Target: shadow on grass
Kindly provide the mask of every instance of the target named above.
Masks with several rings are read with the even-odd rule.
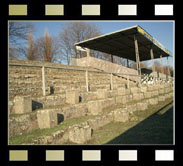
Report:
[[[122,134],[108,142],[105,144],[173,144],[173,107],[170,108],[165,112],[161,114],[160,115],[160,111],[161,111],[165,108],[172,103],[170,103],[160,109],[155,113],[146,119],[142,121],[135,126],[131,128]]]

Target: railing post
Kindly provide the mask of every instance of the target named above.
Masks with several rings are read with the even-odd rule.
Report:
[[[113,89],[113,85],[112,76],[112,72],[110,75],[110,85],[112,91]]]
[[[46,67],[42,66],[42,84],[43,96],[47,95],[46,94],[45,87],[45,68]]]
[[[127,87],[129,90],[129,75],[127,75]]]
[[[86,91],[88,92],[89,91],[88,86],[88,70],[86,70],[86,75],[85,73],[86,81]]]

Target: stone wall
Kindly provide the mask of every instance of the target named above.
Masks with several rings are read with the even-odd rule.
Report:
[[[16,66],[9,65],[9,98],[11,99],[18,95],[23,95],[42,96],[43,92],[42,91],[42,67]],[[86,92],[86,84],[85,71],[78,71],[63,69],[45,68],[46,95],[55,94],[63,94],[67,90],[78,90],[82,92]],[[90,91],[96,91],[99,89],[105,89],[110,90],[110,75],[106,74],[99,73],[93,72],[89,72],[88,75],[89,87]],[[34,61],[17,60],[9,59],[9,63],[17,64],[40,65],[62,67],[66,68],[71,67],[75,69],[92,69],[87,67],[70,66],[52,63],[46,63]],[[113,83],[114,88],[125,87],[125,81],[121,78],[113,76]],[[96,70],[93,67],[92,70]]]
[[[37,129],[38,129],[37,113],[35,111],[34,113],[22,115],[20,115],[12,117],[9,118],[9,137],[12,137],[18,135],[22,135],[22,134],[31,132]]]

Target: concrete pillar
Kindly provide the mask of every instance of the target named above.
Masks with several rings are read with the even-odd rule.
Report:
[[[135,49],[136,59],[136,63],[139,76],[139,85],[141,85],[141,73],[140,60],[138,46],[138,42],[136,38],[136,36],[134,36]]]
[[[79,91],[73,90],[70,90],[66,91],[66,103],[71,104],[75,104],[79,103]]]
[[[26,96],[16,96],[14,99],[13,113],[17,114],[21,114],[28,113],[32,112],[32,100],[30,95]]]
[[[39,110],[41,111],[37,111],[37,117],[38,125],[40,129],[49,128],[55,127],[58,123],[57,116],[57,112],[56,114],[55,110]]]

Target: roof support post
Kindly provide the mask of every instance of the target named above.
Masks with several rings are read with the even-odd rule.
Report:
[[[140,60],[138,46],[138,42],[135,35],[134,36],[135,49],[136,59],[136,63],[139,77],[139,86],[141,83],[141,73]]]
[[[161,72],[164,73],[164,71],[162,59],[162,55],[160,55],[161,65]]]
[[[155,69],[154,60],[153,49],[151,47],[150,52],[151,57],[152,65],[153,76],[157,76],[155,74]],[[155,79],[154,78],[154,80],[155,80]]]
[[[78,58],[78,55],[76,46],[74,47],[75,51],[75,57]]]
[[[169,69],[170,65],[169,60],[167,55],[168,68],[168,73],[170,77],[170,67]]]
[[[152,71],[155,72],[154,60],[153,49],[151,47],[150,52],[152,64]]]
[[[87,48],[87,57],[90,57],[90,49]]]

